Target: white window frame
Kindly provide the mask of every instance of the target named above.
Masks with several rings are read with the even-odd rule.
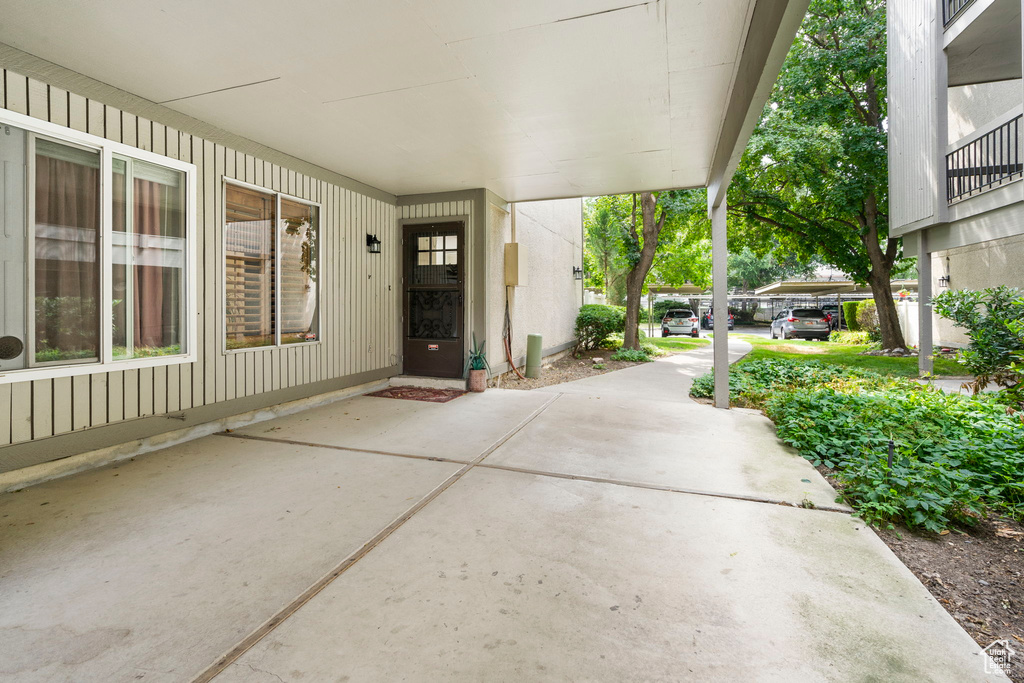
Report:
[[[218,268],[220,275],[221,294],[220,341],[222,354],[257,353],[292,348],[302,348],[320,345],[323,341],[322,308],[322,292],[321,281],[318,274],[317,289],[317,309],[316,318],[317,340],[310,342],[282,345],[281,340],[281,316],[279,311],[281,299],[281,261],[280,236],[282,229],[280,223],[281,207],[282,199],[317,208],[317,252],[316,256],[318,273],[322,273],[321,251],[323,218],[323,204],[268,188],[225,176],[223,176],[224,189],[221,200],[221,252]],[[232,185],[275,197],[275,252],[274,265],[276,274],[274,292],[275,317],[274,344],[247,348],[227,349],[226,313],[227,309],[226,257],[227,248],[226,211],[227,185]]]
[[[100,319],[100,360],[49,365],[0,372],[0,384],[64,377],[96,374],[123,370],[191,363],[197,361],[197,203],[197,167],[192,164],[0,108],[0,125],[9,125],[43,137],[100,152]],[[183,316],[185,353],[165,356],[115,360],[112,355],[113,328],[112,273],[113,192],[112,187],[113,158],[114,154],[148,162],[184,173],[186,186],[185,234],[186,244],[186,264],[184,278],[186,284],[185,311]],[[33,181],[28,177],[26,215],[31,220],[30,209]],[[26,296],[32,283],[26,282],[26,291],[19,294]],[[26,343],[24,353],[34,353]],[[32,258],[34,254],[26,252],[26,258]],[[28,242],[31,249],[32,237],[30,233]]]

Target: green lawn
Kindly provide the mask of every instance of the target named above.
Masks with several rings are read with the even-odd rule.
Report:
[[[667,338],[655,337],[646,337],[642,341],[652,344],[660,349],[671,352],[683,352],[693,350],[707,345],[711,342],[705,339],[685,337],[671,337]]]
[[[881,373],[898,376],[915,377],[919,374],[917,357],[894,358],[859,355],[870,347],[863,345],[846,345],[827,342],[800,340],[774,340],[758,336],[742,334],[729,335],[751,343],[754,348],[740,363],[754,360],[780,358],[809,360],[813,359],[825,363],[857,367]],[[934,364],[935,376],[964,376],[967,372],[954,360],[943,358],[936,358]]]

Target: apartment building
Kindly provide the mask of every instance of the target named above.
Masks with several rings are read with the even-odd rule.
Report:
[[[888,14],[889,42],[890,234],[903,236],[906,254],[918,257],[922,302],[944,289],[981,289],[1002,284],[1024,286],[1024,154],[1022,66],[1022,2],[1018,0],[890,0]],[[967,341],[960,331],[922,306],[922,348],[932,343],[957,345]],[[929,370],[927,354],[921,354],[922,370]]]

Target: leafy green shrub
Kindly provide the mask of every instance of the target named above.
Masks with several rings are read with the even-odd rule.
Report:
[[[845,331],[835,330],[830,333],[829,341],[841,344],[858,345],[869,344],[871,341],[867,332],[863,331]]]
[[[599,348],[611,350],[616,350],[622,348],[624,341],[624,336],[622,332],[617,332],[610,335],[604,340],[598,344]],[[660,350],[652,344],[642,341],[647,338],[643,330],[639,328],[638,333],[639,338],[641,341],[641,347],[652,349],[657,352],[650,355],[661,355]]]
[[[730,397],[733,404],[761,407],[776,424],[779,436],[817,466],[828,467],[843,496],[868,523],[901,521],[909,526],[939,531],[952,521],[969,522],[990,509],[1018,518],[1024,517],[1024,416],[1011,410],[999,395],[965,396],[940,392],[906,378],[893,378],[861,369],[792,360],[754,360],[734,366],[730,374]],[[713,392],[713,373],[695,379],[690,395],[709,398]],[[894,441],[897,454],[890,469],[887,460],[889,438]]]
[[[858,327],[858,331],[866,332],[871,342],[876,342],[881,341],[881,337],[880,324],[876,305],[874,300],[869,299],[858,302],[856,317]]]
[[[612,350],[616,350],[622,347],[624,341],[622,333],[615,333],[602,340],[597,346],[602,349]]]
[[[623,333],[625,324],[625,309],[621,307],[596,304],[589,304],[581,307],[576,319],[575,334],[579,348],[589,350],[595,348],[612,334],[617,332]]]
[[[641,350],[651,358],[661,356],[664,352],[659,348],[652,343],[646,342],[641,341],[640,346]]]
[[[1024,292],[1017,288],[1001,286],[980,291],[966,290],[948,290],[933,298],[934,309],[941,315],[965,330],[970,342],[968,348],[959,352],[957,359],[976,379],[974,386],[976,392],[990,382],[1009,389],[1009,394],[1020,401],[1022,390],[1020,386],[1024,379],[1024,369],[1017,363],[1024,358]]]
[[[611,360],[616,361],[641,362],[649,362],[653,360],[645,351],[633,349],[620,349],[610,356]]]
[[[843,322],[851,332],[861,331],[859,324],[857,321],[857,309],[860,302],[856,301],[848,301],[842,303],[843,311]]]

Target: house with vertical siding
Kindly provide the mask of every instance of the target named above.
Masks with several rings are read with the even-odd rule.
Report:
[[[1022,127],[1022,2],[1018,0],[891,0],[888,5],[889,97],[890,234],[903,237],[905,254],[918,257],[921,302],[944,289],[982,289],[1003,284],[1024,286],[1024,143]],[[947,320],[932,315],[930,306],[921,306],[921,345],[966,343],[966,337]],[[930,370],[928,354],[921,354],[922,370]]]
[[[527,333],[541,333],[548,356],[572,346],[574,317],[582,300],[582,196],[707,186],[714,228],[716,273],[725,269],[725,190],[808,5],[807,0],[476,2],[452,0],[418,3],[144,3],[116,0],[80,3],[40,0],[6,4],[0,31],[0,473],[64,461],[70,467],[151,448],[292,405],[368,390],[401,375],[461,378],[470,339],[486,340],[491,367],[498,373],[523,360]],[[512,287],[503,274],[507,244],[516,244],[525,265],[523,281]],[[725,334],[715,339],[719,377],[725,381]],[[507,352],[502,343],[506,309],[515,331]],[[724,275],[715,300],[725,308]]]

